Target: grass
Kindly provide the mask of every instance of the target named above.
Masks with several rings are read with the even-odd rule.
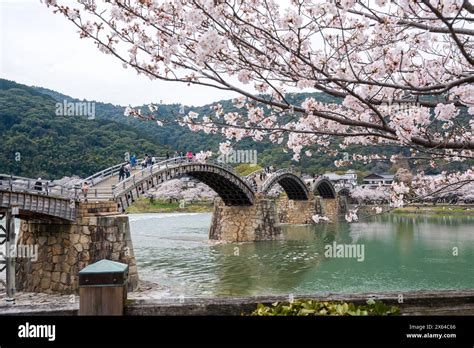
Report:
[[[403,214],[403,213],[426,214],[449,215],[452,214],[474,214],[474,206],[450,206],[409,206],[407,207],[394,209],[392,212],[394,213]]]
[[[262,167],[258,165],[245,164],[241,164],[237,166],[236,165],[235,169],[240,175],[245,176],[246,176],[252,173],[260,170],[263,169]]]
[[[180,208],[179,202],[174,202],[170,203],[165,201],[159,200],[155,200],[152,204],[148,198],[141,198],[132,205],[126,209],[126,213],[160,213],[183,212],[211,212],[213,207],[213,202],[204,202],[186,203],[185,208]]]

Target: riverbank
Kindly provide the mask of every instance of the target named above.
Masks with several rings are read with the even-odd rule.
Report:
[[[288,301],[288,296],[218,297],[179,297],[165,298],[156,295],[163,290],[159,285],[147,283],[137,292],[129,293],[124,315],[138,316],[155,315],[173,316],[183,315],[203,316],[207,315],[228,316],[239,316],[244,313],[249,314],[257,308],[257,304],[271,305],[272,303]],[[319,301],[340,301],[362,305],[367,303],[367,299],[380,300],[387,305],[394,305],[398,307],[402,316],[432,315],[474,315],[474,290],[435,290],[431,291],[414,291],[402,292],[404,302],[400,303],[400,293],[391,292],[383,293],[360,293],[356,294],[344,293],[326,293],[295,296],[294,299],[311,299]],[[30,293],[19,293],[15,295],[16,300],[15,304],[6,304],[3,299],[0,305],[0,315],[58,315],[66,316],[77,315],[79,306],[79,297],[75,295],[53,295]]]
[[[362,216],[365,215],[370,216],[375,215],[374,211],[375,207],[381,207],[384,212],[399,215],[427,215],[435,217],[458,215],[459,216],[474,216],[474,205],[412,205],[400,208],[393,208],[387,205],[362,205],[358,207],[358,214]],[[351,206],[350,208],[352,209],[355,207]]]
[[[472,205],[418,205],[414,205],[401,208],[397,208],[392,211],[392,213],[397,214],[421,214],[444,215],[474,215],[474,206]]]
[[[179,202],[168,202],[161,200],[155,200],[152,202],[148,199],[142,198],[138,200],[131,206],[127,208],[126,212],[130,214],[147,213],[208,213],[213,211],[213,201],[200,201],[189,203],[185,203],[183,207]],[[418,214],[441,215],[474,215],[474,205],[429,205],[421,204],[419,205],[412,205],[405,207],[392,209],[388,206],[380,206],[384,209],[394,214]],[[359,207],[359,213],[373,214],[373,209],[376,205],[366,205]]]
[[[148,199],[143,198],[138,200],[131,206],[127,208],[126,212],[130,214],[145,213],[201,213],[212,212],[213,208],[213,202],[206,201],[202,201],[190,203],[185,203],[184,206],[177,202],[167,202],[159,200],[156,200],[152,202]]]

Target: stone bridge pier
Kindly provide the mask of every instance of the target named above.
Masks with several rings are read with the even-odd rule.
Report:
[[[232,242],[239,242],[269,240],[278,239],[281,235],[281,229],[278,225],[278,220],[275,201],[272,199],[268,199],[261,196],[256,196],[253,205],[241,206],[233,206],[225,205],[222,199],[216,198],[214,202],[214,208],[211,226],[209,232],[209,240],[218,240]]]
[[[335,222],[340,219],[341,214],[346,212],[341,210],[340,197],[336,196],[336,198],[327,198],[323,199],[318,196],[316,205],[317,207],[317,211],[319,215],[328,217],[330,220],[330,222]]]
[[[257,195],[253,205],[249,206],[231,206],[225,205],[221,198],[217,198],[214,202],[214,208],[211,226],[209,232],[209,239],[231,242],[242,242],[272,240],[281,238],[281,229],[280,224],[314,224],[313,216],[317,214],[323,216],[327,216],[331,222],[336,222],[339,218],[340,209],[337,197],[333,199],[326,199],[310,194],[309,200],[292,200],[285,197],[276,199],[272,198],[267,198],[262,195]]]
[[[89,264],[103,259],[107,259],[129,264],[129,281],[128,285],[130,292],[138,286],[138,276],[131,237],[128,216],[119,214],[116,202],[102,202],[98,203],[80,203],[76,206],[77,218],[75,222],[53,221],[36,220],[32,219],[21,221],[17,245],[37,247],[37,258],[16,258],[16,288],[20,291],[53,293],[51,292],[68,293],[74,293],[78,288],[78,272]]]
[[[315,222],[311,217],[318,213],[318,207],[317,202],[311,193],[308,200],[291,200],[286,197],[280,198],[276,201],[277,206],[278,218],[280,223],[293,224],[311,224]]]

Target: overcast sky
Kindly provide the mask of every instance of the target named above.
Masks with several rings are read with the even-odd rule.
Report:
[[[203,105],[214,101],[235,97],[232,93],[196,86],[189,87],[185,84],[159,81],[151,81],[146,77],[138,75],[132,69],[124,69],[119,61],[111,56],[100,53],[91,40],[80,39],[76,28],[61,15],[53,12],[38,0],[0,0],[0,77],[24,84],[45,87],[76,98],[108,102],[121,105],[138,105],[150,103],[182,103],[188,105]]]

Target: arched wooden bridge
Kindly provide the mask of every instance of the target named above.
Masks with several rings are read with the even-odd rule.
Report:
[[[69,183],[59,185],[51,181],[0,174],[0,220],[5,220],[4,226],[0,223],[0,245],[5,244],[7,248],[15,244],[15,231],[14,224],[15,218],[42,220],[59,224],[74,224],[79,214],[75,211],[80,207],[78,203],[86,198],[81,189],[83,183],[87,182],[89,186],[87,197],[89,203],[108,201],[115,201],[122,212],[138,198],[165,181],[184,176],[190,176],[204,183],[213,189],[227,206],[253,206],[257,195],[267,195],[274,186],[280,184],[290,200],[302,201],[311,199],[311,191],[324,198],[336,198],[336,193],[333,186],[328,180],[320,179],[310,189],[301,178],[290,170],[284,169],[274,172],[258,185],[252,178],[242,176],[227,164],[211,161],[190,161],[184,158],[174,158],[160,161],[152,166],[142,169],[133,169],[130,177],[119,182],[118,173],[123,163],[113,166],[95,174],[75,184]],[[7,270],[7,297],[11,297],[14,287],[13,276],[15,271],[13,259],[5,256],[0,262],[0,272]]]
[[[213,189],[228,206],[245,206],[252,205],[256,194],[261,193],[266,195],[275,185],[279,184],[291,200],[308,200],[312,191],[323,198],[336,198],[335,188],[329,180],[320,178],[309,188],[301,178],[289,169],[281,169],[271,174],[259,185],[255,185],[249,177],[242,176],[231,167],[223,163],[209,160],[204,162],[191,161],[184,158],[174,158],[166,160],[162,160],[152,166],[142,169],[133,169],[132,175],[119,183],[118,173],[123,163],[110,167],[83,180],[89,184],[88,200],[92,202],[97,201],[116,201],[119,206],[119,210],[123,211],[138,198],[165,181],[181,177],[185,175],[190,176],[204,183]],[[20,217],[26,217],[75,221],[75,202],[85,198],[80,184],[72,185],[56,185],[49,181],[5,175],[0,174],[0,209],[6,209],[13,206],[18,208]]]

